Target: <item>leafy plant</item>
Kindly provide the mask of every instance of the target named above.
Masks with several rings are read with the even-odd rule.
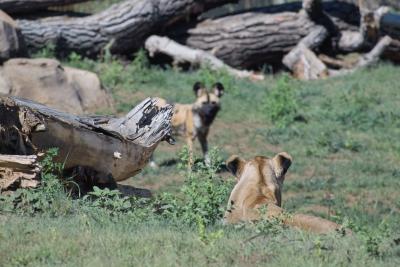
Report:
[[[132,206],[128,197],[123,197],[119,190],[111,190],[107,188],[101,189],[94,185],[93,191],[84,196],[83,200],[86,201],[86,204],[91,207],[104,209],[109,211],[113,214],[120,212],[125,212],[129,211]]]
[[[202,244],[207,245],[214,246],[215,242],[223,237],[224,233],[225,232],[221,229],[216,231],[208,231],[206,230],[206,226],[203,220],[200,216],[197,217],[198,237]]]
[[[298,110],[298,104],[296,98],[295,92],[290,83],[289,77],[286,75],[282,75],[278,80],[276,84],[272,89],[268,91],[265,100],[264,107],[264,111],[267,118],[278,127],[282,128],[293,122]]]
[[[187,170],[188,162],[188,150],[184,148],[180,155],[182,162],[179,166],[185,174],[185,181],[180,191],[179,197],[173,197],[170,195],[164,195],[165,199],[164,203],[169,203],[165,207],[167,214],[172,217],[188,224],[195,224],[200,219],[207,225],[212,224],[221,219],[224,209],[231,187],[231,182],[223,179],[217,175],[221,161],[217,149],[212,149],[209,154],[210,158],[209,166],[202,162],[196,163],[191,170]]]
[[[56,53],[55,48],[56,48],[54,44],[52,43],[48,43],[44,48],[36,52],[31,56],[34,58],[54,58]]]

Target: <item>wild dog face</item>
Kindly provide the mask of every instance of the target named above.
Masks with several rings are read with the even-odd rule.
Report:
[[[266,204],[273,204],[279,207],[281,206],[281,192],[286,173],[292,162],[291,156],[285,152],[280,152],[272,158],[257,156],[250,160],[245,160],[235,155],[230,157],[226,163],[228,169],[237,179],[237,183],[231,193],[228,204],[228,208],[224,217],[225,222],[230,223],[235,223],[241,221],[255,220],[259,218],[259,213],[257,209]]]
[[[211,125],[217,114],[220,109],[220,98],[222,97],[224,90],[224,86],[219,82],[215,83],[212,88],[211,93],[206,89],[202,83],[196,82],[193,87],[193,89],[197,98],[195,102],[192,107],[193,112],[199,115],[203,126],[207,126]]]

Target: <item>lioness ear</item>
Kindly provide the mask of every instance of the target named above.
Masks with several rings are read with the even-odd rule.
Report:
[[[231,155],[226,161],[226,165],[228,169],[233,175],[237,177],[237,179],[240,179],[240,176],[243,171],[244,166],[246,162],[245,160],[236,155]]]
[[[278,179],[284,179],[284,177],[292,162],[292,158],[289,154],[285,152],[280,152],[282,153],[278,153],[272,160],[272,163],[275,174]]]
[[[197,97],[201,96],[204,91],[204,84],[198,81],[196,82],[195,82],[193,86],[193,90],[195,94]]]
[[[213,87],[214,93],[217,97],[221,97],[224,93],[224,85],[223,87],[222,83],[218,82],[214,84]]]

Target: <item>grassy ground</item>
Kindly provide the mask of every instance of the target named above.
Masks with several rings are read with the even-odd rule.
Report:
[[[340,222],[344,222],[354,230],[354,236],[318,236],[288,229],[254,226],[226,227],[217,223],[207,225],[204,232],[199,223],[189,224],[155,215],[146,216],[139,220],[135,215],[111,215],[101,209],[92,209],[88,212],[71,200],[65,200],[72,212],[52,214],[41,212],[30,215],[0,211],[0,266],[51,266],[55,265],[78,266],[251,266],[259,265],[290,266],[398,266],[400,262],[399,240],[400,236],[400,178],[400,122],[398,68],[390,65],[381,65],[372,70],[364,70],[345,77],[309,82],[294,81],[284,76],[269,77],[266,81],[256,83],[244,80],[236,80],[223,73],[216,73],[206,69],[188,72],[171,69],[149,68],[143,53],[132,63],[124,63],[108,58],[101,62],[96,62],[73,55],[64,63],[97,72],[114,97],[117,112],[122,114],[147,96],[159,96],[175,102],[189,103],[195,100],[191,88],[198,79],[209,85],[220,79],[227,89],[222,101],[222,108],[211,130],[209,145],[219,147],[222,159],[234,153],[247,158],[257,155],[270,156],[284,150],[293,156],[294,162],[287,175],[283,195],[283,205],[287,210],[314,214]],[[172,162],[177,160],[184,141],[179,140],[176,146],[161,144],[157,150],[156,159],[162,166],[156,170],[148,168],[126,183],[139,187],[150,188],[157,195],[167,192],[180,195],[185,176]],[[222,179],[230,179],[230,174],[221,172]],[[196,143],[196,155],[200,157],[200,149]]]

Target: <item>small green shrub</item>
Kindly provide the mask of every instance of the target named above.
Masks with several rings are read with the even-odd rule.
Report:
[[[191,170],[187,170],[188,162],[188,151],[186,147],[180,154],[182,162],[179,166],[185,174],[185,181],[177,197],[173,197],[170,195],[163,195],[164,203],[169,203],[165,207],[166,214],[171,217],[187,224],[194,225],[200,219],[207,225],[212,224],[221,219],[222,217],[229,194],[232,187],[230,181],[227,181],[218,176],[217,173],[221,164],[221,160],[216,149],[212,149],[209,154],[210,156],[210,164],[207,165],[202,162],[196,163]]]
[[[293,122],[298,110],[298,105],[295,92],[290,83],[290,78],[286,75],[282,75],[278,80],[275,86],[270,90],[267,93],[263,107],[263,111],[268,119],[278,127],[282,128]]]
[[[94,185],[93,191],[84,196],[82,200],[86,201],[86,205],[95,208],[99,208],[103,209],[108,210],[113,214],[119,212],[125,212],[129,211],[132,206],[130,202],[128,197],[123,197],[119,190],[111,190],[107,188],[101,189]]]
[[[37,51],[31,56],[34,58],[54,58],[56,53],[56,48],[54,44],[52,43],[48,43],[44,48]]]
[[[210,246],[214,246],[215,242],[222,238],[224,234],[224,230],[220,229],[216,231],[208,231],[206,230],[206,226],[202,218],[199,216],[197,218],[198,236],[200,241],[203,245]]]

